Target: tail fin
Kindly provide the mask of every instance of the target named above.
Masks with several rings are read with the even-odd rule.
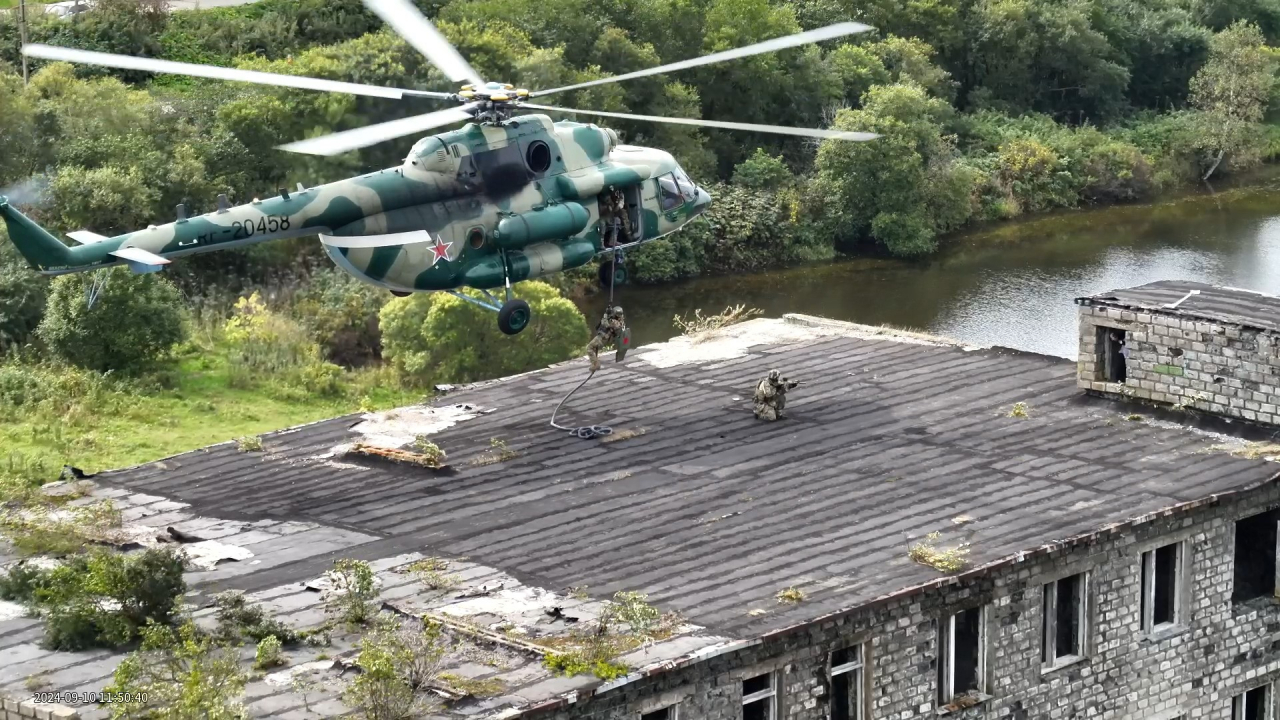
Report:
[[[0,213],[6,224],[10,238],[18,250],[32,267],[42,270],[67,267],[73,264],[70,249],[56,238],[41,228],[10,205],[5,197],[0,196]]]

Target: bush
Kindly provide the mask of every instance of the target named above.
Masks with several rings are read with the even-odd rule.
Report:
[[[218,634],[228,642],[235,643],[241,642],[246,637],[258,643],[271,636],[284,645],[294,645],[302,640],[302,634],[277,619],[268,617],[264,609],[259,605],[252,605],[248,603],[243,593],[238,591],[227,591],[215,596],[216,617],[219,623]]]
[[[379,595],[372,569],[367,562],[348,559],[339,559],[334,562],[334,569],[328,572],[327,576],[331,584],[324,597],[326,611],[343,621],[354,624],[362,624],[373,618],[376,613],[375,602]]]
[[[36,332],[54,357],[77,366],[101,372],[113,371],[125,374],[138,374],[166,358],[173,346],[185,339],[181,298],[172,284],[154,274],[135,274],[121,266],[96,272],[105,276],[93,307],[87,307],[86,295],[94,281],[94,274],[82,273],[60,276],[53,281],[46,314]]]
[[[417,382],[466,382],[524,372],[568,359],[582,351],[589,339],[586,320],[576,306],[544,282],[530,281],[518,284],[514,289],[516,295],[529,303],[533,316],[529,326],[518,335],[506,336],[499,330],[493,313],[450,295],[421,293],[389,301],[381,311],[381,323],[385,358]],[[481,298],[479,291],[467,289],[462,292]]]
[[[116,669],[112,683],[104,691],[140,698],[139,702],[115,703],[110,706],[113,720],[129,718],[164,718],[170,720],[240,720],[247,716],[239,701],[247,679],[239,667],[239,652],[202,634],[189,619],[177,629],[155,623],[143,628],[141,649],[127,656]]]
[[[30,269],[20,260],[8,240],[5,228],[0,225],[0,356],[26,343],[34,333],[43,316],[49,291],[49,282],[45,277]]]
[[[46,643],[51,649],[75,651],[95,647],[116,648],[136,640],[149,623],[167,624],[172,622],[179,602],[187,588],[183,576],[183,559],[179,552],[169,548],[152,548],[140,553],[126,554],[103,550],[73,557],[58,567],[40,571],[42,576],[28,580],[35,588],[29,601],[46,620]]]
[[[254,664],[257,669],[264,670],[283,665],[286,661],[282,654],[282,645],[280,640],[272,635],[267,635],[257,644]]]
[[[295,298],[292,310],[294,315],[323,350],[328,360],[346,366],[359,366],[378,359],[382,350],[378,322],[379,311],[391,297],[385,290],[361,281],[337,269],[327,269],[314,274]]]
[[[318,395],[335,395],[341,391],[342,369],[322,359],[319,346],[309,338],[303,328],[291,319],[268,308],[256,290],[249,298],[239,298],[225,327],[224,336],[231,350],[231,383],[233,387],[253,387],[263,378],[270,378],[272,393],[287,393],[291,387]]]

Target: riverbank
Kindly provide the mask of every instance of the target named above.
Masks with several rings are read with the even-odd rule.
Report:
[[[767,317],[799,312],[865,324],[915,328],[975,345],[1000,345],[1067,358],[1075,358],[1074,298],[1165,279],[1191,280],[1280,294],[1280,166],[1268,166],[1253,174],[1208,188],[1191,189],[1149,202],[1060,211],[948,235],[936,256],[914,260],[855,256],[757,273],[696,278],[660,286],[620,288],[616,299],[625,307],[637,342],[656,342],[679,334],[671,319],[700,308],[709,313],[738,303],[761,309]],[[607,299],[599,294],[577,302],[589,318],[597,317]]]

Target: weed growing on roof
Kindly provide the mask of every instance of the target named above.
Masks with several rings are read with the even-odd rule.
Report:
[[[449,567],[448,562],[440,558],[432,557],[410,564],[407,569],[412,573],[428,588],[434,590],[446,590],[457,586],[462,580],[455,574],[449,574],[445,572]]]
[[[1143,420],[1143,416],[1139,414],[1130,414],[1126,416],[1126,420],[1130,421],[1134,421],[1134,422]]]
[[[334,568],[326,574],[331,584],[324,594],[325,611],[335,616],[338,620],[353,624],[363,624],[370,620],[376,612],[375,603],[378,596],[373,571],[367,562],[349,559],[340,559],[334,561]]]
[[[493,697],[501,693],[505,689],[505,685],[499,678],[488,678],[484,679],[470,678],[448,673],[440,674],[438,679],[451,689],[461,694],[477,698]]]
[[[247,679],[239,666],[239,653],[235,648],[218,643],[214,638],[203,635],[189,618],[179,628],[155,624],[142,628],[142,648],[127,656],[115,670],[113,683],[104,690],[108,693],[126,694],[142,699],[135,703],[117,703],[109,706],[112,720],[139,718],[200,718],[204,720],[236,720],[247,716],[239,701]]]
[[[967,563],[966,557],[969,552],[967,544],[944,550],[940,550],[935,546],[941,537],[940,533],[935,531],[927,535],[923,541],[909,546],[909,558],[918,563],[926,565],[940,571],[949,573],[956,572],[964,568]]]
[[[1254,460],[1261,459],[1269,459],[1280,455],[1280,444],[1265,442],[1247,442],[1242,444],[1216,444],[1201,452],[1225,452],[1237,457]]]
[[[1029,409],[1026,403],[1022,402],[1017,402],[1012,407],[1008,413],[1007,416],[1011,418],[1025,419],[1029,418]]]
[[[261,640],[256,647],[254,667],[264,671],[287,663],[282,653],[282,645],[280,640],[274,636],[268,635]]]
[[[788,587],[779,591],[776,596],[779,603],[786,604],[797,604],[805,599],[804,593],[800,589],[793,587]]]
[[[686,320],[680,314],[673,317],[673,325],[685,335],[692,336],[740,323],[763,314],[761,310],[747,307],[741,304],[736,306],[730,306],[717,315],[703,316],[700,309],[695,309],[693,316]]]
[[[474,466],[484,466],[507,461],[519,457],[520,453],[513,449],[509,448],[504,440],[496,437],[490,439],[490,450],[474,458],[470,463]]]
[[[59,556],[81,552],[88,543],[109,542],[114,539],[122,523],[120,514],[111,501],[104,500],[77,507],[61,507],[62,499],[35,494],[0,511],[0,529],[20,552],[30,555],[42,554]]]
[[[264,452],[264,447],[263,442],[260,436],[245,436],[236,439],[236,445],[238,450],[245,453],[252,452]]]
[[[280,620],[268,617],[261,605],[249,604],[243,592],[232,590],[215,595],[214,601],[218,623],[218,632],[221,638],[230,643],[243,642],[243,637],[257,642],[272,636],[285,646],[294,645],[302,640],[304,634],[291,628]]]
[[[443,464],[446,459],[446,454],[440,447],[430,440],[427,435],[420,434],[416,436],[413,445],[414,450],[421,454],[430,462],[437,464]]]
[[[670,637],[683,621],[677,613],[662,614],[647,602],[647,596],[637,592],[620,591],[603,609],[597,622],[571,631],[568,637],[557,643],[556,651],[544,655],[544,666],[558,674],[568,676],[590,672],[603,679],[613,679],[624,675],[629,671],[626,666],[614,662],[616,657],[649,642]]]

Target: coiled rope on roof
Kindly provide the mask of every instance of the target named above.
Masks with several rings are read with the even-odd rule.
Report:
[[[602,425],[596,425],[576,427],[568,427],[557,424],[555,420],[558,413],[567,400],[587,383],[594,375],[596,371],[592,369],[586,378],[574,388],[562,399],[553,412],[550,421],[550,425],[555,428],[567,432],[581,439],[589,439],[611,435],[613,431],[611,427]]]

